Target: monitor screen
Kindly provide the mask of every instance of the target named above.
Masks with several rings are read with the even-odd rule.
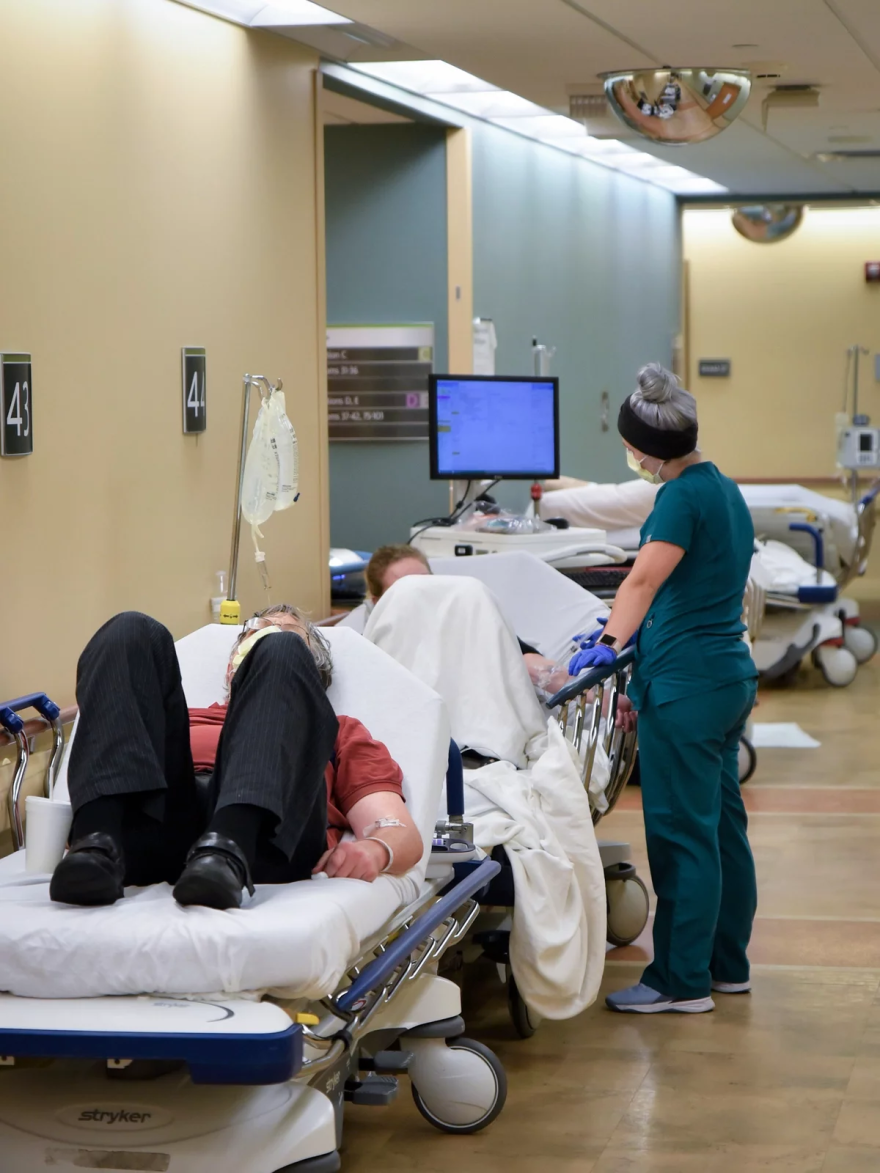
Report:
[[[543,479],[558,477],[558,380],[550,377],[478,376],[431,375],[429,383],[429,418],[432,479]]]

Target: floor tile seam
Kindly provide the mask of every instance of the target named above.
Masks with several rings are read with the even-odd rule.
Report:
[[[842,925],[851,924],[880,924],[880,917],[842,916],[827,914],[772,914],[758,913],[755,918],[756,921],[810,921],[834,923]]]

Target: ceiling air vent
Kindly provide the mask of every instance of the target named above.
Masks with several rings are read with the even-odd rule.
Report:
[[[869,149],[865,150],[836,150],[821,152],[817,152],[814,157],[821,162],[848,161],[859,161],[880,159],[880,149]]]

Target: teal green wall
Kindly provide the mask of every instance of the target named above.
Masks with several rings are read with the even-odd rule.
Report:
[[[445,128],[415,124],[334,126],[325,129],[327,322],[349,323],[433,322],[435,327],[435,370],[445,369],[448,349]],[[406,541],[412,520],[448,513],[448,486],[428,479],[428,441],[367,442],[337,441],[330,443],[330,523],[331,545],[370,550],[387,541]]]
[[[560,377],[561,462],[564,473],[602,481],[628,478],[615,425],[618,404],[633,389],[637,367],[653,359],[670,364],[673,338],[679,329],[680,253],[677,205],[672,194],[481,122],[473,121],[474,313],[495,321],[499,345],[496,358],[497,373],[524,374],[532,372],[531,337],[558,348],[550,372]],[[447,353],[445,152],[443,128],[415,125],[328,127],[326,137],[328,321],[434,321],[437,329],[436,368],[442,371]],[[331,542],[368,550],[383,542],[406,540],[410,522],[447,511],[448,487],[429,481],[427,443],[330,444]],[[524,505],[529,497],[526,484],[512,483],[494,492],[505,504]],[[600,396],[604,389],[611,395],[610,431],[600,430]]]
[[[615,426],[619,404],[634,387],[637,369],[647,361],[671,362],[673,340],[679,329],[680,254],[678,210],[674,196],[662,190],[482,123],[473,129],[474,314],[494,320],[498,337],[496,368],[499,373],[528,373],[532,370],[531,337],[557,349],[550,371],[560,379],[560,443],[562,472],[592,480],[621,480],[629,478]],[[612,406],[607,434],[600,430],[600,396],[607,389]]]

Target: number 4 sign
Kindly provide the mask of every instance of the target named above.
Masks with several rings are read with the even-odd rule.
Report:
[[[31,369],[31,354],[5,353],[0,356],[0,456],[16,456],[33,454],[33,399]]]
[[[183,347],[182,354],[183,430],[185,434],[200,433],[206,431],[206,352],[204,348],[192,347]]]

